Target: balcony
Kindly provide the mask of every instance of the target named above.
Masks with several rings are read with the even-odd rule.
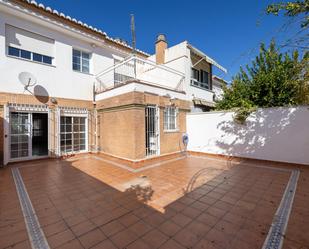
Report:
[[[96,75],[95,90],[96,94],[102,93],[111,89],[115,88],[132,83],[138,83],[142,84],[174,91],[179,92],[183,92],[184,88],[184,81],[185,77],[183,73],[176,70],[163,65],[159,65],[152,61],[140,58],[133,55],[129,57]]]
[[[203,89],[210,91],[211,91],[209,88],[209,83],[207,82],[203,82],[196,80],[198,79],[191,78],[190,82],[191,86],[193,86]]]

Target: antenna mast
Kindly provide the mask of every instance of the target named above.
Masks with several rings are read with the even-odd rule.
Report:
[[[135,27],[134,14],[131,14],[131,27],[132,43],[132,52],[135,56],[136,50],[136,40],[135,31]]]

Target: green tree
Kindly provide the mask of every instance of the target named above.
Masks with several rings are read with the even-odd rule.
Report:
[[[280,11],[283,11],[285,16],[293,17],[298,16],[302,14],[304,14],[303,21],[302,19],[301,27],[307,27],[309,24],[309,15],[308,17],[309,9],[309,0],[301,0],[303,1],[297,0],[299,1],[275,3],[268,5],[266,10],[268,14],[271,14],[278,15]]]
[[[268,5],[266,9],[266,13],[269,14],[279,15],[280,12],[283,12],[285,16],[291,17],[286,21],[285,21],[283,25],[280,29],[280,32],[284,32],[288,35],[281,45],[281,47],[296,47],[305,51],[307,51],[309,47],[309,35],[308,31],[309,25],[309,0],[296,0],[298,1],[293,1],[276,3]],[[298,29],[298,23],[300,24]]]
[[[308,61],[309,57],[307,53],[301,60],[297,51],[294,51],[290,53],[280,53],[273,41],[266,50],[264,43],[260,45],[260,54],[252,61],[251,65],[247,65],[246,69],[240,68],[240,72],[234,77],[230,87],[225,87],[224,90],[223,99],[217,103],[216,108],[221,109],[243,108],[247,109],[259,107],[269,107],[305,104],[309,103],[308,76],[308,70],[309,66]]]

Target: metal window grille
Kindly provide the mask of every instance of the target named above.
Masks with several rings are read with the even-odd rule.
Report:
[[[86,150],[86,117],[79,117],[61,116],[60,121],[60,143],[61,153],[70,153],[84,151]]]
[[[164,109],[164,117],[163,121],[164,125],[164,130],[168,131],[169,130],[176,130],[177,128],[177,113],[178,111],[176,107],[169,106]]]
[[[158,130],[158,122],[157,107],[153,106],[149,106],[145,108],[145,115],[146,145],[146,156],[150,156],[157,155],[159,150],[158,149],[158,141],[159,137]]]

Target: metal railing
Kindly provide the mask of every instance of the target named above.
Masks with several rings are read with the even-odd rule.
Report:
[[[152,61],[144,59],[138,57],[133,55],[129,57],[106,69],[100,73],[96,75],[95,92],[99,93],[118,86],[132,82],[139,82],[149,84],[154,86],[158,86],[167,88],[173,90],[179,91],[183,91],[184,79],[185,78],[183,73],[171,68],[164,65],[158,64]]]

